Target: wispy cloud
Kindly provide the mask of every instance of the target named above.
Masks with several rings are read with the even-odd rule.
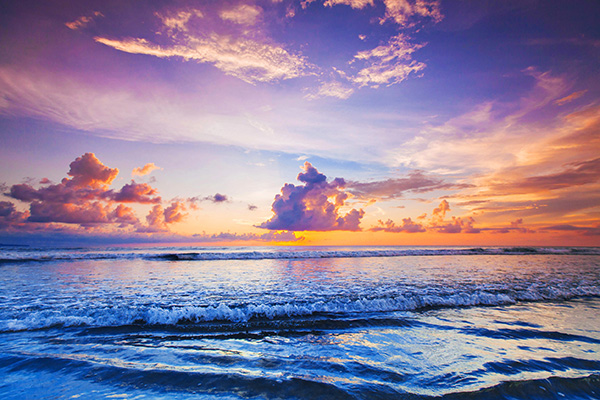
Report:
[[[335,5],[347,5],[355,9],[361,9],[367,6],[373,6],[374,4],[373,0],[327,0],[324,2],[324,6],[329,7],[331,7]]]
[[[561,98],[554,101],[554,103],[560,106],[562,106],[575,100],[581,97],[587,93],[587,90],[581,90],[583,91],[578,91],[571,94],[567,96]]]
[[[332,97],[340,99],[347,99],[354,93],[354,89],[336,81],[332,81],[330,82],[322,83],[316,90],[312,90],[304,97],[309,100],[313,100],[318,99],[324,97]]]
[[[390,178],[385,180],[369,182],[347,181],[347,189],[359,198],[366,199],[372,198],[389,199],[398,198],[403,196],[405,192],[422,193],[437,190],[455,190],[473,187],[473,185],[464,183],[451,183],[447,182],[442,179],[428,176],[421,171],[413,171],[405,178]]]
[[[100,17],[104,17],[104,16],[101,12],[97,11],[96,11],[91,14],[92,15],[86,16],[82,16],[73,21],[65,23],[65,24],[69,29],[76,30],[80,29],[85,27],[92,22],[95,18]]]
[[[386,44],[377,47],[373,49],[359,52],[354,56],[354,61],[358,64],[362,64],[362,68],[353,76],[349,77],[349,79],[360,86],[367,86],[376,88],[382,85],[390,85],[402,82],[412,73],[417,73],[425,68],[425,64],[412,59],[412,53],[424,46],[421,44],[410,43],[407,35],[399,34],[390,39]]]
[[[96,41],[124,52],[135,54],[143,54],[162,58],[179,57],[185,60],[193,60],[205,63],[211,63],[225,73],[238,78],[249,83],[268,82],[299,77],[307,75],[307,63],[303,56],[290,53],[280,46],[258,42],[248,39],[238,38],[214,33],[207,37],[188,37],[186,43],[169,46],[161,46],[139,38],[128,38],[120,40],[96,37]]]
[[[243,25],[254,25],[262,13],[262,9],[255,5],[244,4],[240,4],[231,8],[222,10],[219,14],[222,19],[238,24]]]
[[[401,26],[411,26],[412,24],[411,19],[415,17],[429,18],[435,22],[440,22],[443,18],[441,11],[440,1],[436,0],[383,0],[386,9],[385,16],[381,19],[381,23],[391,20]]]

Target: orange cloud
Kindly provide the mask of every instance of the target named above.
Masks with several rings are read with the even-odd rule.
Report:
[[[564,105],[573,101],[581,97],[586,93],[587,93],[587,90],[583,90],[581,91],[575,92],[567,96],[561,98],[554,101],[554,103],[560,106]]]
[[[134,168],[132,172],[132,176],[144,176],[149,174],[153,171],[157,170],[161,170],[163,169],[157,166],[153,163],[147,163],[142,167],[138,167]]]

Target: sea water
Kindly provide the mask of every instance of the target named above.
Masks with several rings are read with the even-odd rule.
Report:
[[[0,247],[0,399],[88,399],[111,398],[138,399],[415,399],[600,399],[600,248],[445,248],[429,247],[201,248],[197,247],[56,249],[21,247]]]

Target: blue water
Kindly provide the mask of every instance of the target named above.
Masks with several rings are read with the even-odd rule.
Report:
[[[435,247],[293,248],[165,248],[53,249],[0,246],[0,399],[76,398],[179,399],[193,398],[242,399],[432,399],[600,399],[600,248],[439,248]]]

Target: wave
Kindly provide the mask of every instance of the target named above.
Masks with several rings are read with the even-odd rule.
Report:
[[[290,259],[357,258],[423,256],[507,255],[600,255],[600,248],[595,247],[478,247],[476,248],[400,248],[365,250],[355,249],[351,250],[313,249],[309,250],[297,249],[241,251],[198,251],[156,252],[132,251],[128,252],[118,251],[66,251],[42,249],[33,250],[21,249],[17,252],[13,249],[6,249],[0,257],[0,264],[14,263],[66,261],[95,260],[133,260],[138,259],[156,261],[192,261]]]
[[[219,322],[225,327],[231,327],[231,324],[242,324],[255,323],[263,327],[280,326],[282,320],[291,326],[304,322],[303,318],[324,318],[330,320],[352,320],[358,317],[367,320],[372,317],[376,320],[381,320],[376,315],[397,312],[413,312],[433,309],[512,305],[521,302],[562,301],[578,298],[591,298],[600,297],[600,287],[581,286],[562,290],[513,291],[506,293],[496,293],[484,291],[466,292],[459,292],[452,294],[417,294],[375,298],[336,298],[320,301],[302,301],[277,304],[251,304],[235,305],[222,302],[210,305],[192,306],[130,306],[126,305],[92,309],[74,309],[29,311],[21,316],[4,317],[0,322],[0,331],[20,331],[72,326],[111,327],[138,325],[165,326],[203,329],[202,324]]]

